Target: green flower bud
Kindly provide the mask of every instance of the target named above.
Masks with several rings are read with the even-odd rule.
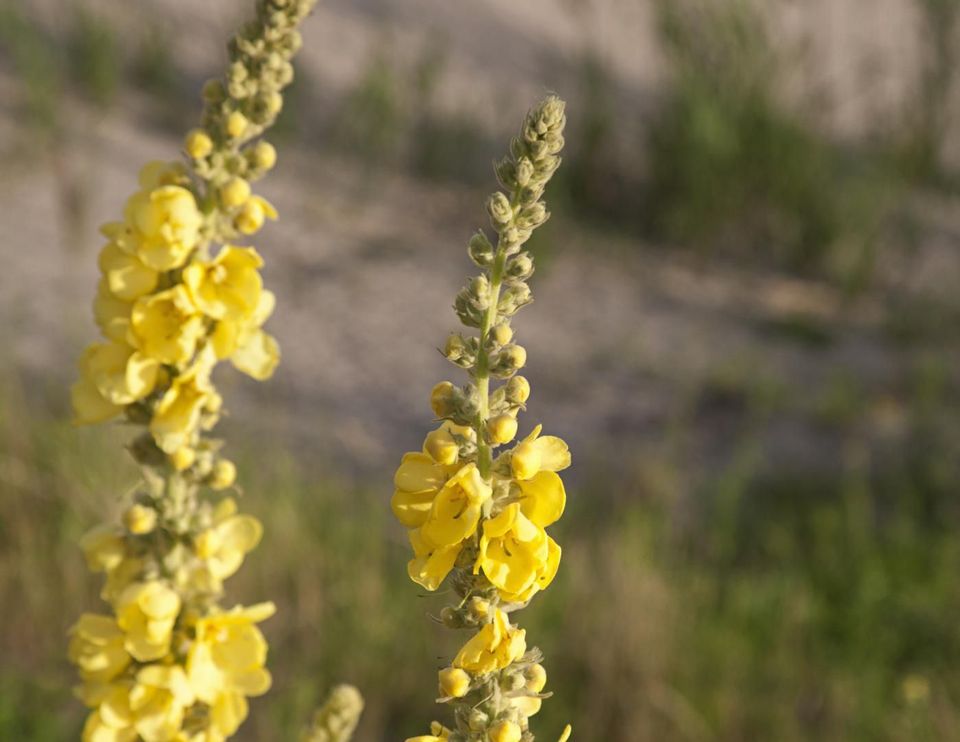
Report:
[[[517,255],[509,261],[506,267],[506,274],[508,278],[516,279],[524,281],[532,276],[534,269],[534,263],[529,253],[524,252]]]
[[[490,197],[487,204],[487,210],[494,225],[499,231],[513,220],[513,212],[508,198],[501,192],[497,192]]]
[[[486,267],[492,263],[495,255],[494,248],[485,234],[481,231],[474,235],[469,242],[468,250],[471,260],[480,267]]]

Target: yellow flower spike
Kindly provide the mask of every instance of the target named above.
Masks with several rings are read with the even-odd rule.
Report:
[[[249,199],[251,195],[251,189],[249,183],[245,179],[238,177],[234,177],[221,187],[219,193],[222,205],[228,209],[239,207]]]
[[[90,709],[83,731],[84,742],[225,742],[248,716],[248,698],[264,693],[270,687],[266,641],[256,625],[275,611],[271,603],[225,611],[220,605],[224,580],[235,573],[262,536],[260,521],[237,512],[235,501],[217,492],[233,485],[237,468],[220,453],[221,443],[207,437],[222,412],[223,400],[210,379],[216,363],[226,360],[253,379],[268,379],[279,362],[279,345],[262,327],[274,309],[275,296],[262,288],[260,256],[252,249],[230,245],[238,230],[250,234],[278,215],[270,203],[251,192],[250,182],[263,176],[276,162],[276,149],[258,138],[271,124],[282,106],[281,91],[293,78],[292,56],[301,43],[296,28],[311,10],[315,0],[257,0],[256,16],[231,43],[231,64],[226,78],[205,84],[203,120],[183,140],[184,162],[149,162],[139,171],[139,189],[123,204],[123,218],[100,228],[107,241],[97,260],[102,273],[92,311],[104,340],[85,350],[71,395],[78,423],[102,422],[120,416],[143,431],[128,448],[145,472],[118,524],[101,527],[84,536],[82,545],[89,567],[106,575],[100,596],[111,605],[114,616],[84,614],[71,631],[69,653],[83,681],[76,694]]]
[[[522,735],[522,731],[518,725],[514,722],[509,720],[504,720],[495,724],[488,732],[488,739],[492,742],[520,742]]]
[[[406,453],[397,472],[391,506],[396,517],[407,529],[414,555],[407,568],[410,579],[429,590],[435,590],[446,580],[459,599],[439,612],[442,623],[451,628],[472,628],[474,632],[440,676],[440,701],[453,705],[457,728],[453,738],[492,742],[533,742],[528,719],[540,711],[545,675],[537,652],[526,653],[526,632],[510,622],[507,611],[517,610],[550,585],[559,567],[561,548],[544,530],[562,516],[567,495],[557,472],[570,465],[568,446],[558,438],[540,435],[540,427],[511,449],[494,456],[494,448],[515,439],[518,428],[517,416],[531,395],[529,381],[515,373],[527,363],[527,351],[513,340],[512,318],[533,299],[526,281],[534,272],[533,257],[522,248],[534,230],[550,216],[540,196],[560,163],[565,118],[563,101],[551,96],[527,114],[519,136],[511,142],[510,155],[494,167],[503,190],[489,197],[486,208],[497,237],[495,243],[481,230],[470,239],[467,253],[483,273],[469,280],[456,296],[453,309],[466,329],[449,334],[442,350],[449,362],[468,373],[470,382],[458,389],[450,380],[436,384],[431,393],[431,409],[445,424],[427,436],[423,453]],[[433,742],[440,737],[435,729],[432,736],[413,738],[413,742]],[[470,686],[489,691],[474,698]]]
[[[491,444],[502,444],[507,443],[512,440],[516,436],[518,425],[516,418],[508,414],[502,414],[487,420],[487,430]]]
[[[140,504],[134,504],[124,512],[123,518],[124,524],[129,532],[135,535],[143,535],[152,532],[156,526],[157,522],[157,514],[154,509]]]
[[[197,160],[207,157],[213,150],[213,142],[209,135],[202,129],[193,129],[187,135],[185,139],[184,146],[186,152],[192,159]]]
[[[439,688],[441,696],[456,698],[460,698],[464,696],[470,691],[471,679],[469,674],[460,668],[449,667],[439,671],[438,675],[439,681]]]
[[[139,299],[133,306],[131,317],[131,330],[138,347],[146,356],[162,363],[181,365],[191,359],[205,331],[203,318],[185,286],[180,284],[171,288]]]

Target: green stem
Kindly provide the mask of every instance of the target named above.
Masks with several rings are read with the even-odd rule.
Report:
[[[501,247],[497,251],[490,276],[490,301],[480,329],[480,340],[475,375],[479,398],[479,408],[475,425],[478,444],[478,466],[480,474],[485,480],[489,480],[492,463],[492,449],[485,440],[485,427],[489,414],[489,356],[487,350],[487,341],[490,329],[494,326],[498,318],[498,305],[503,273],[506,259],[506,250]]]

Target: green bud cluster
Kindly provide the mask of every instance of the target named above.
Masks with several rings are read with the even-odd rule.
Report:
[[[348,685],[340,685],[335,687],[322,707],[317,710],[309,727],[303,730],[299,742],[348,742],[351,738],[364,708],[364,702],[360,693],[355,687]]]
[[[486,421],[501,415],[515,415],[529,397],[529,384],[516,374],[526,363],[526,349],[514,341],[510,320],[522,308],[533,301],[528,282],[534,271],[534,259],[523,247],[535,229],[546,222],[550,214],[542,198],[547,184],[561,162],[559,154],[564,144],[563,131],[565,123],[564,102],[552,95],[528,114],[518,136],[512,140],[509,155],[495,165],[495,172],[503,190],[495,192],[487,200],[486,209],[497,237],[495,245],[483,230],[478,232],[468,242],[468,256],[483,271],[459,291],[454,302],[455,311],[463,326],[480,331],[476,336],[466,337],[461,333],[451,333],[442,351],[448,361],[470,373],[471,383],[462,389],[450,388],[437,414],[461,425],[474,426],[478,429],[480,454],[478,465],[482,474],[487,477],[491,463],[491,440]],[[510,381],[491,393],[489,382],[491,377]]]

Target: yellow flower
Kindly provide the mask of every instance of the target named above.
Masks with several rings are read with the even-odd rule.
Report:
[[[85,376],[71,386],[71,404],[74,411],[74,423],[79,425],[100,423],[114,418],[122,412],[122,406],[113,404],[103,397],[93,380]]]
[[[187,289],[181,284],[171,288],[139,299],[133,306],[131,318],[132,330],[139,348],[146,355],[162,363],[181,364],[191,360],[198,342],[205,332],[204,322]]]
[[[82,680],[104,683],[112,680],[126,669],[132,659],[125,648],[125,635],[112,616],[84,613],[70,631],[71,636],[68,651],[69,660],[78,666]]]
[[[235,218],[235,226],[242,233],[248,235],[255,233],[261,228],[266,218],[274,220],[278,217],[276,209],[265,199],[259,196],[251,196],[244,204]]]
[[[453,403],[455,391],[454,385],[448,381],[444,381],[435,385],[431,392],[430,401],[432,409],[438,418],[443,418],[449,416],[453,411]]]
[[[255,624],[268,618],[276,611],[273,603],[266,602],[245,608],[238,607],[226,612],[217,612],[195,621],[195,639],[187,654],[186,668],[191,687],[199,700],[212,705],[216,704],[224,694],[238,694],[242,696],[263,695],[271,685],[270,673],[264,668],[267,654],[267,644],[262,634]]]
[[[560,548],[545,532],[541,526],[528,518],[522,511],[520,503],[512,503],[497,516],[485,522],[480,542],[479,554],[474,567],[475,574],[482,570],[489,581],[499,589],[503,598],[511,602],[525,602],[538,590],[546,588],[553,579],[559,566]]]
[[[202,218],[193,195],[189,190],[177,185],[163,185],[149,190],[141,190],[130,198],[125,209],[125,218],[139,239],[137,254],[146,265],[159,271],[171,270],[183,264],[198,242]]]
[[[261,301],[262,282],[258,269],[264,264],[255,249],[226,246],[219,253],[216,258],[208,262],[194,261],[183,270],[183,278],[195,305],[204,313],[215,319],[247,320],[255,314]]]
[[[104,400],[113,405],[125,405],[144,398],[152,392],[156,383],[159,366],[158,362],[124,343],[111,342],[91,345],[82,355],[79,362],[82,375],[91,380]]]
[[[542,429],[542,425],[537,425],[528,437],[516,446],[513,450],[511,460],[511,467],[514,478],[518,480],[528,480],[540,471],[560,471],[570,466],[571,458],[567,444],[559,438],[554,436],[548,436],[538,437]]]
[[[542,699],[534,695],[542,692],[546,684],[546,672],[541,664],[533,664],[525,672],[525,690],[532,695],[526,696],[519,696],[509,699],[510,707],[517,709],[524,717],[531,717],[540,711],[542,704]]]
[[[97,261],[112,295],[123,301],[131,301],[152,291],[156,288],[159,278],[158,271],[144,264],[137,255],[123,250],[117,242],[111,240],[102,250]]]
[[[427,451],[421,452],[411,452],[404,455],[394,478],[395,491],[391,501],[392,510],[397,519],[407,528],[417,528],[425,523],[429,514],[435,497],[448,478],[457,469],[438,463]],[[433,447],[430,434],[424,444],[424,448]]]
[[[454,666],[479,674],[492,672],[506,667],[521,657],[526,652],[525,631],[510,625],[508,615],[498,608],[492,622],[485,625],[461,648],[454,661]]]
[[[424,442],[423,451],[440,465],[449,466],[457,462],[459,455],[460,447],[448,427],[444,425],[428,434]]]
[[[181,600],[177,593],[160,581],[132,583],[119,595],[116,602],[117,622],[126,635],[125,648],[137,661],[146,662],[162,658],[169,652],[172,630],[181,606]]]
[[[452,569],[463,547],[462,543],[438,547],[424,540],[419,529],[408,531],[409,539],[414,552],[414,558],[408,562],[408,574],[412,580],[430,591],[436,590]]]
[[[227,317],[218,321],[212,336],[212,345],[218,359],[230,358],[233,365],[239,370],[257,380],[264,380],[270,377],[278,364],[280,356],[279,347],[275,339],[259,328],[272,314],[275,304],[275,296],[271,291],[261,290],[256,308],[250,316],[238,319]]]
[[[569,740],[572,733],[572,726],[569,724],[567,724],[564,729],[558,742],[566,742]]]
[[[491,486],[483,480],[475,463],[471,463],[464,466],[444,484],[434,499],[429,514],[420,529],[420,535],[425,542],[435,547],[454,546],[475,533],[480,517],[483,504],[492,494]]]
[[[102,278],[98,284],[97,291],[93,304],[94,319],[105,338],[119,342],[127,342],[130,329],[130,318],[132,311],[133,303],[119,299],[112,294],[107,278]]]
[[[80,545],[86,559],[88,567],[92,572],[108,572],[119,566],[124,559],[126,551],[126,545],[121,533],[114,526],[102,525],[87,532],[80,540]]]
[[[191,438],[198,429],[205,408],[213,393],[209,378],[210,369],[208,359],[202,358],[184,373],[176,377],[157,405],[150,426],[150,430],[158,446],[168,454],[173,454],[190,443]]]
[[[197,556],[205,562],[205,567],[216,581],[220,581],[234,574],[241,566],[244,556],[258,545],[262,535],[262,525],[254,516],[236,514],[237,506],[233,498],[226,498],[218,504],[214,516],[214,524],[196,537],[194,546]]]

